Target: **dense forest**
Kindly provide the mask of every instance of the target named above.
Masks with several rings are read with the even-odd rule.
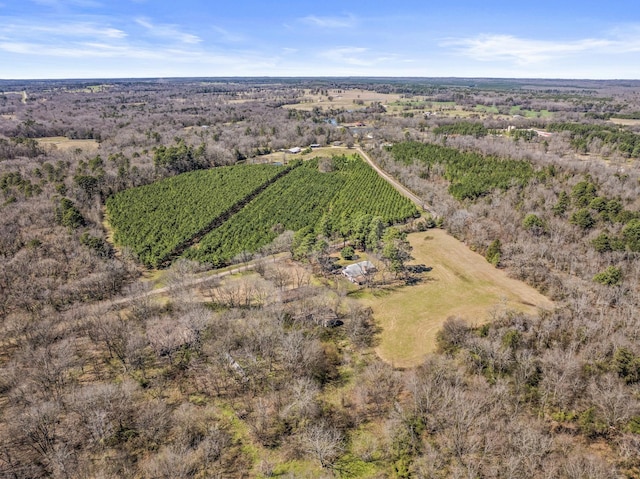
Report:
[[[640,292],[640,186],[637,157],[639,83],[631,82],[421,79],[217,79],[0,82],[0,478],[363,477],[609,478],[640,477]],[[556,308],[531,315],[497,308],[490,318],[448,318],[439,331],[436,350],[415,367],[398,368],[380,359],[375,349],[380,331],[374,314],[359,301],[360,294],[387,295],[430,277],[409,268],[408,230],[441,227],[511,276],[531,285],[553,300]],[[333,240],[344,253],[374,259],[385,272],[383,284],[350,285],[323,267]],[[355,145],[418,196],[427,213],[411,222],[416,209],[362,162],[342,153]],[[190,258],[211,253],[232,237],[239,243],[219,263],[252,262],[243,273],[219,275],[207,264],[173,256],[182,247]],[[220,224],[216,220],[235,207],[231,220]],[[323,149],[314,161],[309,145]],[[278,166],[283,154],[293,161]],[[307,152],[286,153],[296,146]]]

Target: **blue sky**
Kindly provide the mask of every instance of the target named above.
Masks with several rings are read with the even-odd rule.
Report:
[[[162,0],[0,0],[0,79],[162,77],[195,76],[421,76],[640,79],[640,1],[600,1],[582,0],[439,1],[387,0],[352,1]]]

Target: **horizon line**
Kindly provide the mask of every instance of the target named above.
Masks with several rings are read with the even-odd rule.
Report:
[[[157,80],[190,80],[215,79],[219,80],[242,79],[280,79],[303,80],[326,79],[361,79],[384,80],[460,80],[464,81],[471,80],[496,80],[527,81],[531,80],[540,81],[578,81],[599,82],[640,81],[640,78],[613,78],[547,77],[509,77],[473,76],[400,76],[378,75],[319,75],[315,76],[303,75],[298,76],[292,75],[232,75],[230,76],[143,76],[85,77],[29,78],[0,78],[0,82],[33,81],[84,81],[107,80],[138,80],[142,81]]]

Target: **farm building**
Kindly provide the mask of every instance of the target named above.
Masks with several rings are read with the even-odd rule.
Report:
[[[361,284],[366,281],[367,276],[374,272],[376,268],[370,261],[364,261],[357,263],[353,264],[346,267],[342,270],[342,274],[346,277],[352,282],[357,284]]]

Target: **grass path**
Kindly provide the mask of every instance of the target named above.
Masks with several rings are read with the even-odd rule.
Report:
[[[381,338],[377,351],[381,358],[397,367],[410,367],[419,364],[429,352],[434,351],[437,331],[449,316],[458,316],[473,324],[480,324],[489,321],[493,312],[506,308],[535,314],[538,307],[546,309],[554,306],[550,300],[525,283],[509,278],[505,272],[495,268],[482,257],[442,230],[434,229],[427,232],[410,234],[409,239],[413,247],[414,263],[433,268],[426,276],[424,281],[413,286],[400,287],[393,291],[374,292],[362,298],[363,303],[371,307],[382,329]]]

